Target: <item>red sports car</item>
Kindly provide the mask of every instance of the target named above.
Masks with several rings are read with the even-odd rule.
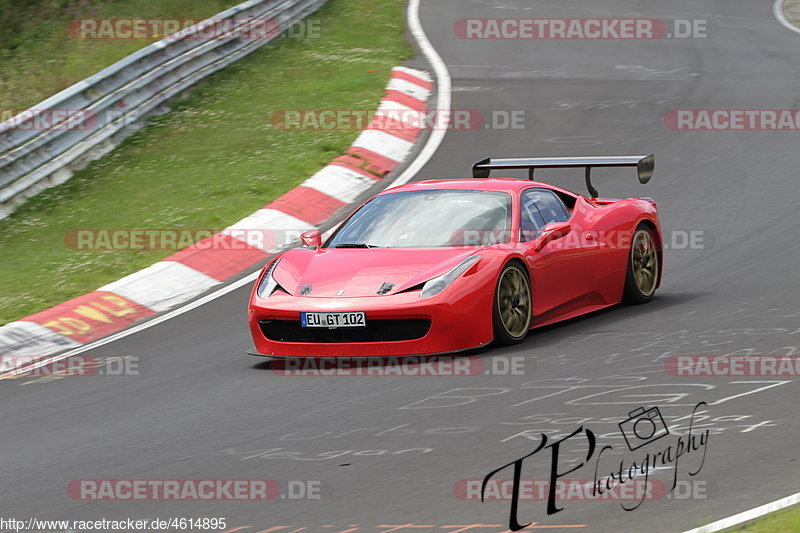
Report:
[[[324,243],[316,229],[302,235],[304,247],[292,248],[268,262],[253,290],[249,305],[249,322],[257,353],[262,355],[296,357],[423,355],[457,352],[494,342],[506,344],[522,342],[529,329],[584,314],[624,301],[642,303],[650,300],[660,283],[662,268],[662,241],[656,203],[650,198],[599,199],[590,179],[591,167],[636,166],[640,183],[646,183],[653,174],[654,158],[647,156],[510,159],[487,159],[474,164],[472,179],[422,181],[389,189],[369,200],[346,219]],[[584,167],[591,198],[531,179],[535,168]],[[530,179],[491,179],[488,174],[494,169],[528,169]]]

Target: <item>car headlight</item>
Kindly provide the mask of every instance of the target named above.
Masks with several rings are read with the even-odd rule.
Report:
[[[478,255],[476,256],[470,256],[448,272],[442,275],[432,279],[425,283],[420,294],[420,298],[424,298],[434,296],[445,290],[450,284],[479,260],[482,257]]]
[[[277,289],[279,285],[274,279],[272,275],[275,268],[280,259],[274,261],[266,271],[259,284],[257,290],[257,295],[262,298],[267,298]]]

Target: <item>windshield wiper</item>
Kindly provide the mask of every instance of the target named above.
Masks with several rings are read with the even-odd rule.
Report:
[[[336,244],[334,248],[376,248],[380,246],[363,243],[342,243],[340,244]]]

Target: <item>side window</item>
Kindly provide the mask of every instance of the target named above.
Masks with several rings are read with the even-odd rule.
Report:
[[[520,224],[521,240],[528,241],[538,236],[544,226],[552,222],[563,222],[568,220],[569,216],[561,199],[554,192],[544,189],[529,189],[524,192],[521,199],[521,219]]]

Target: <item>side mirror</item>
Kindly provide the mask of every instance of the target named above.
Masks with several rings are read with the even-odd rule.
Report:
[[[533,248],[537,252],[541,251],[547,244],[553,241],[564,237],[571,231],[571,227],[569,223],[565,222],[553,222],[546,225],[542,230],[540,235],[536,239],[533,244]]]
[[[301,239],[304,245],[309,247],[318,248],[322,245],[322,239],[321,232],[317,230],[310,230],[301,234]]]

